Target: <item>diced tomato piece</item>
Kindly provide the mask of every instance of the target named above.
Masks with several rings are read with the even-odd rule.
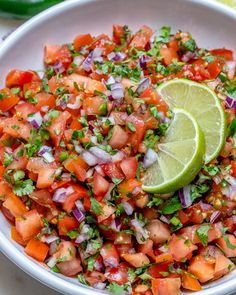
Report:
[[[38,111],[42,111],[42,107],[48,107],[48,109],[54,109],[56,104],[55,103],[55,97],[53,95],[46,93],[41,92],[36,95],[37,105],[36,103],[35,107]],[[48,111],[44,111],[45,113]]]
[[[82,46],[90,45],[93,41],[93,36],[92,38],[91,34],[82,34],[84,35],[79,35],[75,37],[74,41],[73,42],[74,48],[77,52]]]
[[[37,81],[36,81],[24,84],[23,89],[24,96],[25,96],[29,95],[27,96],[32,97],[34,98],[37,94],[38,93],[41,91],[41,81],[39,80]]]
[[[172,263],[173,261],[173,256],[172,254],[167,252],[168,253],[163,253],[157,256],[156,257],[155,262],[159,264],[160,263]]]
[[[110,183],[109,185],[109,183],[106,179],[96,172],[94,174],[94,194],[98,196],[105,196],[106,192],[108,191]]]
[[[122,196],[126,196],[127,194],[132,193],[135,188],[137,187],[141,187],[142,185],[142,183],[136,179],[130,179],[126,181],[124,181],[120,184],[119,185],[119,190],[122,195]]]
[[[94,288],[96,284],[102,282],[104,282],[106,279],[103,273],[101,272],[96,271],[92,271],[92,272],[86,274],[85,277],[86,281],[88,282],[90,286],[94,286]]]
[[[16,117],[10,117],[12,118],[8,118],[3,121],[3,132],[9,135],[14,138],[22,138],[26,140],[28,140],[30,136],[30,131],[32,128],[30,124],[28,123],[19,121]]]
[[[145,89],[140,96],[147,104],[152,104],[156,105],[159,112],[164,112],[162,113],[166,114],[168,110],[168,106],[165,102],[158,94],[156,90],[150,87],[146,89]]]
[[[138,150],[139,145],[142,141],[144,137],[146,130],[146,123],[145,123],[143,118],[141,115],[134,113],[130,115],[129,116],[126,121],[126,124],[131,123],[132,123],[136,130],[136,131],[131,133],[130,136],[130,142],[134,152],[137,152]],[[129,129],[128,130],[129,132]]]
[[[136,33],[135,34],[129,45],[130,48],[134,47],[135,48],[141,49],[145,48],[145,47],[150,40],[151,37],[153,33],[153,30],[147,26],[145,25],[141,27],[140,30]]]
[[[114,42],[118,45],[120,45],[122,41],[123,40],[121,40],[124,35],[125,31],[124,32],[124,27],[120,25],[113,25],[113,42]]]
[[[122,129],[119,125],[115,125],[112,131],[112,135],[109,141],[109,143],[113,149],[120,149],[124,147],[127,143],[129,138],[129,136],[126,131]]]
[[[152,279],[152,289],[153,295],[179,295],[181,294],[180,289],[181,285],[181,281],[180,278],[163,278],[159,279]]]
[[[224,219],[224,223],[225,227],[229,228],[228,229],[227,231],[231,233],[235,233],[234,232],[236,229],[236,222],[235,224],[234,219],[233,217],[229,217]]]
[[[27,242],[23,240],[21,236],[17,231],[14,225],[13,227],[12,225],[11,230],[11,237],[14,241],[23,246],[26,246]]]
[[[16,220],[16,229],[23,239],[23,240],[27,241],[33,238],[39,233],[43,226],[43,224],[40,216],[36,210],[32,210],[25,213],[20,217],[17,217]]]
[[[223,48],[218,48],[220,49],[216,49],[210,50],[210,54],[214,56],[221,57],[222,57],[226,60],[229,61],[233,60],[233,52],[234,51]]]
[[[217,59],[213,61],[214,62],[209,63],[207,69],[210,75],[211,80],[212,79],[216,79],[222,70],[224,65],[224,64],[221,59]]]
[[[193,291],[200,291],[202,288],[198,280],[191,274],[185,271],[182,271],[181,277],[182,281],[182,287],[185,289]]]
[[[22,71],[14,69],[9,72],[6,78],[6,86],[9,87],[9,88],[18,86],[21,87],[25,84],[27,83],[31,83],[33,81],[38,81],[39,79],[38,75],[35,72],[31,71]]]
[[[70,261],[61,262],[57,264],[57,266],[62,274],[66,276],[71,277],[76,275],[82,271],[83,270],[82,268],[80,259],[76,258],[75,258]]]
[[[179,210],[178,212],[178,216],[182,224],[185,225],[189,223],[190,221],[188,215],[189,214],[186,214],[184,210]]]
[[[25,253],[28,255],[41,262],[44,262],[48,254],[49,250],[49,246],[46,244],[40,241],[35,239],[31,239],[27,244],[26,248],[25,249]]]
[[[72,261],[76,256],[76,249],[73,243],[69,241],[66,241],[62,240],[59,245],[56,251],[53,255],[58,261],[62,260],[63,261]]]
[[[104,99],[98,96],[94,96],[96,97],[88,97],[83,100],[83,108],[87,115],[103,115],[104,113],[104,109],[100,106],[104,105],[105,102]]]
[[[31,157],[28,162],[27,165],[26,169],[32,172],[37,174],[39,173],[41,169],[43,169],[51,167],[50,165],[45,162],[42,158],[38,157]]]
[[[226,255],[228,257],[236,257],[236,237],[235,239],[234,235],[228,234],[226,234],[225,238],[223,237],[219,238],[216,242]],[[226,239],[228,239],[229,243],[229,247],[227,244],[225,240]]]
[[[201,283],[204,283],[210,280],[214,277],[214,264],[209,261],[210,260],[205,259],[205,257],[201,255],[196,255],[198,256],[193,257],[188,268],[188,272],[189,272],[197,277]]]
[[[38,175],[37,184],[36,183],[37,188],[41,188],[41,189],[49,187],[53,184],[55,176],[55,169],[53,168],[43,168],[39,171]]]
[[[46,45],[44,51],[44,61],[46,65],[52,65],[60,62],[65,69],[69,66],[72,61],[72,56],[70,51],[67,45]]]
[[[10,186],[6,181],[2,180],[1,182],[0,180],[0,192],[1,200],[4,200],[11,194],[12,190]]]
[[[162,57],[165,64],[166,65],[168,66],[169,65],[174,62],[172,61],[175,60],[179,60],[179,59],[176,49],[171,47],[161,47],[160,49],[160,53]]]
[[[21,216],[28,211],[25,205],[20,198],[15,195],[12,193],[10,193],[6,198],[3,204],[3,206],[9,210],[14,217],[18,217]]]
[[[30,196],[31,200],[32,199],[40,205],[43,206],[47,207],[52,205],[53,203],[52,197],[49,191],[45,189],[40,189],[42,190],[35,190]]]
[[[105,220],[109,218],[116,210],[115,207],[111,206],[106,204],[100,203],[102,207],[102,211],[99,215],[98,217],[97,215],[98,222],[100,223]]]
[[[113,178],[122,179],[124,178],[124,175],[121,170],[118,166],[117,164],[113,163],[109,163],[107,164],[102,164],[101,167],[104,173],[111,179]]]
[[[0,90],[0,98],[1,96],[0,103],[0,110],[3,112],[5,112],[9,110],[19,102],[20,98],[16,95],[14,95],[8,88],[4,88]]]
[[[105,242],[107,243],[104,243],[100,251],[100,253],[103,259],[103,262],[106,267],[118,267],[119,263],[119,255],[116,249],[115,245],[111,244],[113,243]]]
[[[75,202],[79,199],[83,198],[87,199],[89,198],[87,189],[79,185],[73,185],[72,187],[74,188],[75,192],[68,196],[63,204],[63,210],[67,211],[66,212],[70,213],[75,206]]]
[[[21,103],[23,104],[19,104],[15,106],[16,114],[17,117],[26,121],[28,117],[28,115],[32,114],[37,112],[37,108],[33,105],[29,103]]]
[[[91,46],[92,49],[96,48],[100,48],[104,49],[104,53],[102,53],[106,56],[107,55],[114,50],[115,46],[110,38],[105,34],[100,34],[102,35],[97,36],[94,40]]]
[[[139,245],[138,250],[140,252],[146,254],[153,259],[154,259],[155,261],[158,256],[156,257],[153,250],[153,244],[154,244],[152,240],[151,239],[147,239],[144,243]]]
[[[148,272],[148,274],[153,278],[162,278],[164,277],[163,273],[165,273],[169,272],[169,267],[170,263],[168,262],[165,262],[161,263],[153,264],[149,267]]]
[[[57,146],[59,146],[61,140],[66,127],[67,120],[71,117],[71,114],[69,112],[65,111],[61,113],[60,114],[57,118],[53,119],[52,124],[47,128],[49,132],[54,144]]]
[[[236,161],[231,161],[231,162],[232,176],[236,178]]]
[[[216,256],[215,269],[214,279],[217,279],[225,275],[234,269],[235,267],[234,263],[229,259],[222,254],[220,254]]]
[[[108,280],[110,282],[114,282],[120,285],[122,285],[128,282],[128,269],[123,263],[118,266],[120,267],[113,267],[109,269],[105,272],[105,276]]]
[[[169,250],[175,260],[180,262],[184,259],[190,259],[192,255],[192,252],[197,249],[197,246],[193,245],[191,241],[187,238],[183,238],[180,236],[172,235],[171,241],[169,243]],[[178,249],[178,251],[175,250]]]
[[[131,265],[137,268],[138,267],[143,267],[145,265],[149,264],[150,262],[149,258],[143,253],[134,253],[132,254],[123,254],[122,257],[125,260]]]
[[[86,177],[86,168],[84,167],[88,167],[86,163],[79,157],[76,159],[74,159],[70,158],[65,161],[64,162],[63,164],[65,168],[66,169],[70,172],[74,172],[79,181],[85,181]]]
[[[170,238],[170,231],[166,224],[165,224],[161,221],[157,219],[152,219],[154,220],[150,220],[147,226],[147,229],[149,233],[149,237],[152,241],[153,239],[154,245],[156,245],[162,243],[166,241]]]
[[[127,179],[135,178],[138,166],[138,162],[136,158],[135,157],[131,157],[123,160],[122,161],[120,164],[120,166]]]
[[[66,236],[70,231],[79,227],[79,224],[77,220],[73,217],[67,216],[62,216],[64,217],[59,217],[58,223],[58,227],[59,235]]]

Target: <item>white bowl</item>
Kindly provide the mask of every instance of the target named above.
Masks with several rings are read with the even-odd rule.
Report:
[[[146,24],[156,29],[164,25],[170,25],[175,30],[180,29],[190,31],[200,46],[208,48],[226,47],[232,49],[236,49],[235,29],[236,25],[236,12],[214,1],[192,0],[194,1],[179,0],[75,0],[64,2],[42,13],[28,21],[13,33],[0,47],[0,86],[4,86],[4,78],[8,71],[13,68],[38,70],[43,68],[43,48],[45,43],[57,44],[70,42],[76,34],[92,32],[94,35],[102,32],[111,33],[112,24],[127,24],[133,29],[138,29],[141,25]],[[64,294],[76,295],[77,294],[86,295],[105,294],[97,290],[80,285],[77,280],[54,274],[48,271],[39,264],[24,254],[23,249],[10,239],[10,226],[0,212],[0,250],[23,270],[36,279],[56,290]],[[208,284],[204,290],[193,294],[202,295],[219,295],[228,294],[236,290],[236,270],[218,281]]]

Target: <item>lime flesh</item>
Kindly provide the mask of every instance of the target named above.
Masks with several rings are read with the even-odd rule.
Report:
[[[224,111],[216,94],[208,87],[202,84],[185,79],[174,79],[161,84],[158,89],[158,92],[161,96],[171,108],[178,107],[182,108],[192,114],[197,121],[203,132],[205,137],[206,151],[204,158],[206,163],[207,163],[216,158],[219,154],[225,141],[226,127],[225,116]]]
[[[203,163],[203,157],[205,153],[205,145],[204,136],[198,124],[192,115],[183,109],[174,109],[174,118],[169,127],[163,140],[158,146],[157,161],[146,170],[143,179],[143,190],[153,193],[167,193],[175,191],[191,182],[200,170]]]

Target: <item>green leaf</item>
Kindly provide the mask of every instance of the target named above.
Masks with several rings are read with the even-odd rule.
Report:
[[[225,83],[224,87],[229,96],[235,99],[236,99],[236,80],[229,80]]]
[[[122,295],[126,292],[124,291],[127,291],[127,285],[123,284],[124,285],[118,285],[117,283],[113,282],[111,283],[109,283],[111,284],[107,286],[108,291],[115,295]]]
[[[177,211],[181,209],[182,207],[179,199],[178,196],[175,196],[173,197],[168,200],[167,200],[162,209],[162,214],[172,214]]]
[[[15,182],[16,182],[23,179],[25,176],[25,175],[24,171],[20,170],[16,171],[13,175],[13,178]]]
[[[128,122],[127,124],[127,128],[128,127],[130,131],[135,132],[136,132],[136,129],[134,125],[132,124],[134,123]]]
[[[236,119],[233,119],[228,128],[228,136],[234,136],[234,135],[236,132]]]
[[[30,179],[23,181],[18,181],[13,187],[13,192],[18,196],[30,195],[34,190],[35,188],[33,184],[33,181]]]
[[[79,274],[78,277],[79,282],[82,284],[89,286],[89,284],[86,279],[84,275],[85,274]]]
[[[72,230],[66,234],[71,238],[69,239],[76,239],[79,234],[77,230]]]
[[[208,243],[208,232],[211,228],[211,225],[203,225],[199,227],[200,228],[196,230],[196,234],[200,240],[203,246],[206,246]]]
[[[3,154],[4,158],[4,160],[3,164],[5,167],[9,165],[13,162],[13,155],[10,155],[6,152],[4,152],[4,156]]]
[[[228,228],[226,228],[228,227],[224,228],[221,230],[223,238],[228,248],[234,250],[236,249],[236,246],[232,245],[228,237],[225,233],[227,232]]]
[[[208,166],[204,165],[203,168],[203,170],[207,172],[210,176],[214,176],[220,172],[220,168],[217,166]]]
[[[97,215],[101,215],[102,213],[102,207],[100,203],[94,198],[92,198],[94,197],[90,198],[91,204],[91,211],[95,213]]]
[[[152,197],[150,201],[148,202],[147,207],[151,208],[152,207],[156,206],[156,207],[160,205],[162,202],[161,198],[157,197],[153,196],[155,197]]]
[[[192,52],[195,51],[195,50],[197,47],[196,43],[194,39],[190,39],[185,42],[181,42],[181,46],[185,49]]]
[[[170,36],[171,28],[168,26],[163,26],[160,30],[160,35],[157,39],[158,42],[166,43],[169,42],[170,38]]]

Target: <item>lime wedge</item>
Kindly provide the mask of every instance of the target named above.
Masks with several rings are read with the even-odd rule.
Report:
[[[166,193],[175,191],[191,182],[200,170],[203,163],[203,158],[205,151],[205,145],[204,136],[194,117],[189,113],[182,109],[174,109],[174,117],[170,125],[162,142],[158,146],[157,161],[146,170],[143,179],[143,190],[153,193]]]
[[[167,103],[171,108],[178,107],[182,108],[192,114],[197,121],[203,132],[205,137],[206,149],[205,158],[205,164],[216,158],[219,154],[225,141],[226,131],[226,124],[224,111],[216,94],[208,87],[202,84],[185,79],[174,79],[161,84],[157,90],[159,94]]]

